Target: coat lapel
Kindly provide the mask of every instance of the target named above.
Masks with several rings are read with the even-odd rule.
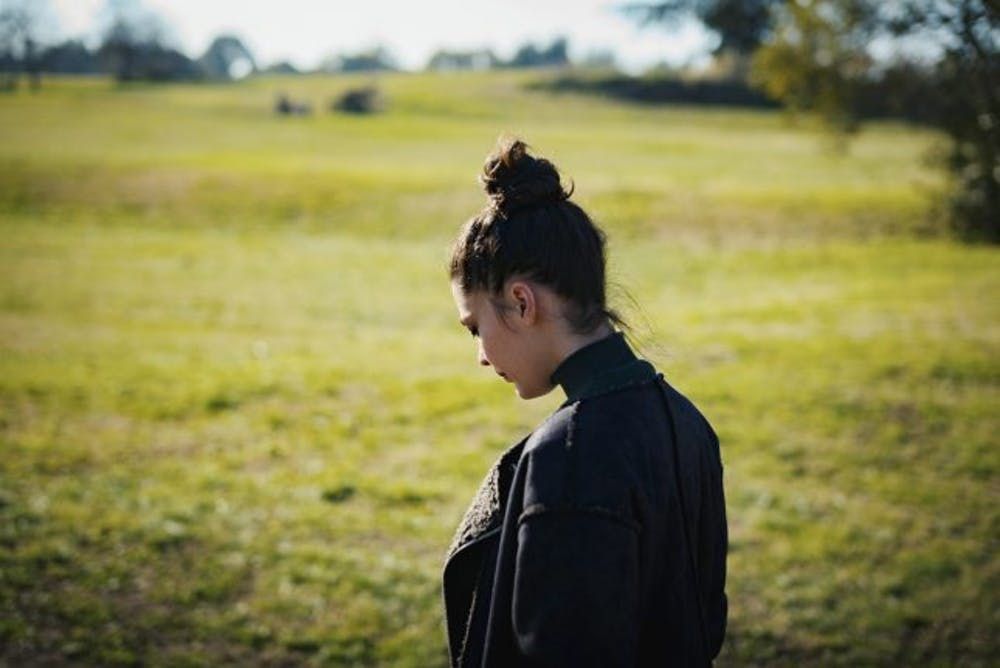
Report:
[[[487,473],[457,529],[446,556],[443,573],[443,591],[451,666],[462,665],[466,640],[474,623],[474,610],[477,606],[477,593],[484,584],[481,580],[492,569],[479,546],[487,546],[490,539],[498,539],[504,515],[506,502],[514,471],[528,436],[501,455]]]
[[[527,436],[502,454],[488,471],[479,488],[457,528],[445,559],[446,563],[459,551],[500,526],[503,518],[506,493],[509,488],[513,473]]]

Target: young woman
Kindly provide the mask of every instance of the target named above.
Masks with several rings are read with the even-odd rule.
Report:
[[[718,438],[702,414],[646,361],[637,357],[616,326],[623,323],[606,304],[604,234],[569,196],[553,163],[529,154],[523,142],[506,139],[486,161],[482,180],[490,203],[464,226],[453,249],[449,275],[460,321],[478,341],[478,363],[491,367],[525,399],[542,396],[559,385],[567,400],[533,432],[502,454],[488,473],[457,531],[444,565],[443,592],[450,658],[453,666],[709,666],[722,645],[727,619],[726,575],[727,528]]]

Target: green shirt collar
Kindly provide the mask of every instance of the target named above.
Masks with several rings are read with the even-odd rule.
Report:
[[[636,356],[626,341],[622,332],[614,332],[608,336],[587,345],[573,352],[562,361],[551,376],[551,383],[560,385],[568,397],[563,405],[654,379],[656,372],[652,365]]]

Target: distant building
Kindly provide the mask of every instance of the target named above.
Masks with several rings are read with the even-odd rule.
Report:
[[[470,51],[453,51],[439,50],[432,55],[424,69],[434,71],[483,70],[491,69],[497,66],[499,60],[491,50],[487,49]]]
[[[394,57],[386,48],[380,46],[373,49],[353,54],[341,54],[324,59],[320,66],[320,71],[333,73],[338,72],[360,72],[397,71],[399,68]]]

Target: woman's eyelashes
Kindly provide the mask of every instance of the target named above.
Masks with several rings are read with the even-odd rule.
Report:
[[[469,327],[468,329],[472,337],[474,338],[478,337],[478,328],[474,327]]]

